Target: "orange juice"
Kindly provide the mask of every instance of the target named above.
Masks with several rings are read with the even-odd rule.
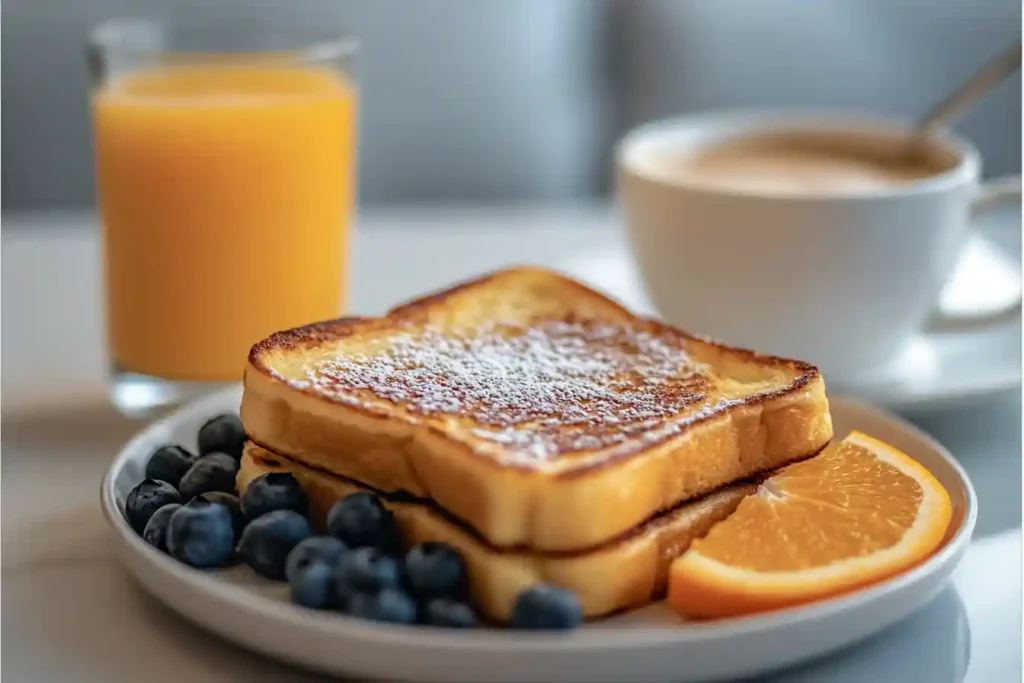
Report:
[[[108,81],[93,97],[98,186],[104,241],[109,343],[113,362],[126,371],[181,381],[239,380],[250,344],[277,330],[337,316],[342,308],[354,183],[356,93],[338,72],[312,66],[212,65],[163,67],[137,72]]]

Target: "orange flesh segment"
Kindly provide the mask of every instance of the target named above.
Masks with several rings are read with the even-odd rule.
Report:
[[[718,527],[696,544],[703,555],[730,565],[761,571],[785,571],[818,567],[838,559],[869,554],[896,544],[915,520],[922,496],[921,486],[889,464],[880,461],[860,446],[845,443],[823,452],[820,457],[790,466],[762,486],[758,495],[745,498],[732,524]]]
[[[729,518],[715,526],[705,538],[697,541],[670,569],[669,604],[685,616],[706,617],[737,615],[799,604],[845,592],[891,576],[928,557],[941,542],[952,512],[948,494],[931,474],[909,457],[862,434],[855,433],[810,460],[785,467],[762,484],[757,494],[747,497]]]

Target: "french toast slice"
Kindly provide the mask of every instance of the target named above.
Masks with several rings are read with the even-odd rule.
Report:
[[[496,546],[560,552],[590,547],[615,537],[666,509],[734,482],[816,454],[833,436],[823,379],[812,365],[721,345],[637,316],[601,294],[550,270],[524,267],[497,272],[395,308],[381,318],[328,321],[277,333],[253,346],[245,370],[241,417],[250,440],[282,456],[389,491],[403,491],[435,502]]]
[[[466,561],[473,601],[484,615],[497,622],[507,621],[519,592],[539,582],[551,582],[573,591],[580,600],[584,616],[592,618],[639,606],[665,596],[669,563],[689,548],[690,543],[706,534],[714,524],[731,514],[745,496],[756,491],[756,484],[736,484],[664,512],[618,538],[585,551],[534,553],[520,549],[501,549],[493,547],[472,530],[449,518],[429,502],[377,493],[392,512],[403,536],[410,545],[428,541],[442,541],[457,549]],[[321,529],[328,510],[339,499],[354,492],[372,490],[356,482],[310,468],[248,443],[243,453],[236,486],[241,493],[255,477],[271,472],[290,472],[298,479],[309,497],[312,522]]]

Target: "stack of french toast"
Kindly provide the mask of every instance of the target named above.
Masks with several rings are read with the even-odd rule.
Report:
[[[551,271],[515,267],[406,304],[379,318],[345,318],[278,333],[252,347],[245,373],[241,416],[248,439],[238,476],[239,491],[264,472],[287,471],[298,477],[309,497],[314,522],[320,522],[337,499],[365,489],[381,496],[408,542],[442,541],[459,550],[467,563],[473,600],[485,616],[505,622],[521,590],[542,581],[575,591],[586,617],[597,617],[663,597],[669,564],[756,489],[758,480],[782,465],[814,456],[833,436],[823,379],[813,366],[720,345],[637,316],[593,290]]]

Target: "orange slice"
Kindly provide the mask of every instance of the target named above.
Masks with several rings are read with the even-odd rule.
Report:
[[[700,618],[734,616],[792,606],[847,592],[897,574],[928,557],[941,543],[953,512],[947,490],[922,466],[899,450],[864,434],[855,431],[839,443],[833,443],[815,458],[785,467],[761,484],[758,491],[744,499],[734,513],[716,526],[670,566],[668,602],[681,615]]]

